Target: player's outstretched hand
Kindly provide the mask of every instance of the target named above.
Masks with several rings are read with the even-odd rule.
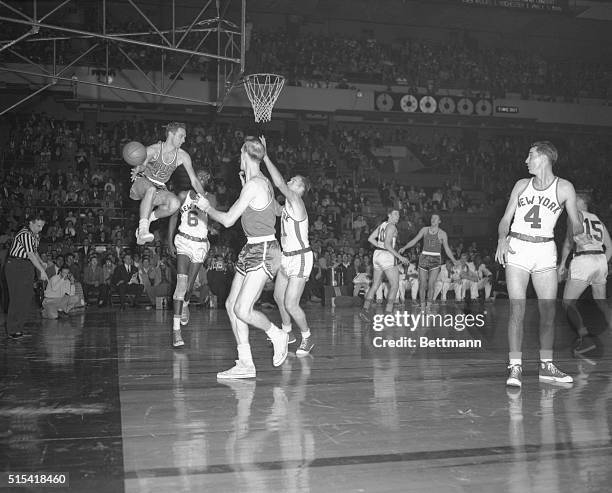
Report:
[[[139,176],[142,171],[142,168],[140,164],[139,166],[132,167],[131,174],[131,180],[133,183],[138,176]]]
[[[510,247],[510,238],[506,236],[505,238],[499,239],[495,257],[495,260],[503,266],[505,267],[507,260],[507,254],[510,253],[514,254],[515,253]]]
[[[263,146],[264,150],[264,155],[267,155],[267,143],[265,137],[266,136],[261,135],[260,138],[259,138]]]
[[[405,247],[401,247],[398,251],[399,254],[402,255],[406,249]]]
[[[557,269],[558,281],[559,283],[565,280],[567,272],[565,265],[561,264],[560,264]]]

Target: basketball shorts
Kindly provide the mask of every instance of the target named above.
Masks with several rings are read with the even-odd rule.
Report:
[[[130,198],[133,200],[142,200],[144,197],[148,189],[152,188],[152,187],[157,189],[157,192],[166,192],[168,191],[166,187],[154,183],[145,177],[143,176],[138,176],[132,184],[130,191]]]
[[[529,242],[512,236],[509,243],[510,249],[516,253],[507,253],[507,264],[524,270],[532,274],[545,272],[557,269],[557,249],[554,241],[550,241],[539,243]]]
[[[314,255],[312,251],[307,252],[294,255],[287,255],[283,254],[281,258],[281,271],[289,278],[297,278],[308,279],[313,267]]]
[[[593,284],[606,284],[608,272],[608,266],[605,254],[582,255],[574,257],[570,263],[568,279],[585,282],[590,285]]]
[[[396,267],[397,264],[395,256],[389,252],[381,249],[376,249],[373,255],[373,268],[379,270],[384,271]]]
[[[281,250],[278,241],[275,240],[271,241],[265,241],[261,243],[248,243],[244,246],[239,254],[235,267],[237,272],[243,275],[256,270],[263,269],[266,273],[269,279],[273,279],[280,267],[281,261]]]
[[[430,255],[420,254],[419,259],[418,268],[426,271],[430,271],[437,268],[441,267],[441,256],[435,255]]]
[[[208,253],[210,246],[208,240],[202,241],[197,241],[189,239],[177,233],[174,240],[177,255],[184,255],[188,257],[192,263],[203,263]]]

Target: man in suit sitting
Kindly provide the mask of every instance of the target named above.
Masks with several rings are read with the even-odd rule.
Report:
[[[127,304],[127,299],[129,299],[132,306],[136,306],[136,298],[143,292],[143,285],[139,283],[138,276],[138,269],[133,265],[133,261],[130,254],[126,254],[124,257],[122,262],[117,265],[113,273],[111,283],[117,291],[120,297],[121,309],[125,308]]]

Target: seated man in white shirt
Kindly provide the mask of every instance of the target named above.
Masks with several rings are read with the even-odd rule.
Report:
[[[49,282],[45,290],[43,303],[42,318],[57,319],[60,311],[67,314],[74,308],[78,306],[82,306],[82,300],[79,296],[75,295],[75,281],[68,266],[63,266],[59,273],[50,278]]]
[[[455,293],[455,300],[462,300],[463,284],[460,278],[460,270],[459,266],[454,267],[452,261],[448,260],[442,266],[435,285],[433,300],[436,300],[438,295],[441,294],[441,301],[447,301],[447,294],[449,289],[453,289]]]

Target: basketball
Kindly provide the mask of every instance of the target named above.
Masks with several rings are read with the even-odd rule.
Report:
[[[141,164],[145,161],[147,154],[146,147],[139,142],[133,141],[127,144],[123,147],[122,154],[123,158],[128,165],[133,166],[137,166]]]

